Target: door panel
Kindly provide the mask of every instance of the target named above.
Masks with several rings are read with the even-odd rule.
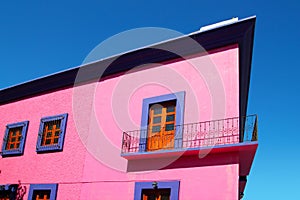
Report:
[[[148,137],[147,150],[150,151],[158,150],[163,149],[170,149],[174,147],[174,135],[175,131],[176,111],[176,101],[168,101],[170,102],[166,102],[158,104],[151,105],[149,109],[148,130]]]

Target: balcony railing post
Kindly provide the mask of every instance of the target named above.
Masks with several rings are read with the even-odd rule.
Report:
[[[256,114],[255,116],[254,129],[252,135],[251,141],[257,141],[258,140],[257,135],[258,120],[258,118]]]
[[[243,116],[239,117],[239,125],[240,129],[239,134],[240,139],[239,137],[239,142],[243,142],[244,140],[244,136],[245,128],[244,130],[245,125],[245,121],[244,118],[246,117],[241,117]]]

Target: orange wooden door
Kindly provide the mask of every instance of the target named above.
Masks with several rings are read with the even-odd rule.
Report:
[[[43,195],[36,195],[36,199],[34,200],[49,200],[48,196],[45,194]]]
[[[39,190],[35,191],[33,196],[33,200],[50,200],[50,193],[52,193],[48,190]]]
[[[147,189],[142,191],[142,200],[170,200],[170,189],[155,189],[157,190],[151,189]]]
[[[148,129],[148,137],[147,150],[150,151],[158,150],[163,149],[170,149],[174,147],[174,135],[175,131],[176,111],[176,102],[174,101],[169,101],[171,102],[167,102],[150,106],[149,112]]]

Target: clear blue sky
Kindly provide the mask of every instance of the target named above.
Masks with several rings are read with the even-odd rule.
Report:
[[[239,0],[231,1],[168,1],[113,1],[104,3],[100,1],[15,1],[0,1],[0,62],[1,70],[0,89],[35,78],[80,65],[89,52],[98,44],[109,37],[125,30],[141,27],[162,27],[172,29],[184,33],[189,33],[198,29],[202,26],[234,17],[245,18],[253,15],[257,17],[248,113],[257,113],[259,117],[259,147],[247,184],[245,200],[288,199],[300,199],[299,187],[300,183],[300,176],[298,172],[300,168],[299,150],[300,132],[297,126],[300,121],[300,110],[297,105],[300,101],[300,84],[298,83],[300,70],[299,48],[300,44],[300,29],[299,25],[300,13],[300,4],[296,1],[269,1],[243,1]]]

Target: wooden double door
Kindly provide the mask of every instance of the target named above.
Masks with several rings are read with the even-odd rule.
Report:
[[[153,151],[163,149],[170,149],[174,148],[174,140],[175,132],[176,126],[175,128],[176,116],[176,101],[169,101],[161,103],[150,105],[149,111],[148,126],[148,132],[147,151]]]

